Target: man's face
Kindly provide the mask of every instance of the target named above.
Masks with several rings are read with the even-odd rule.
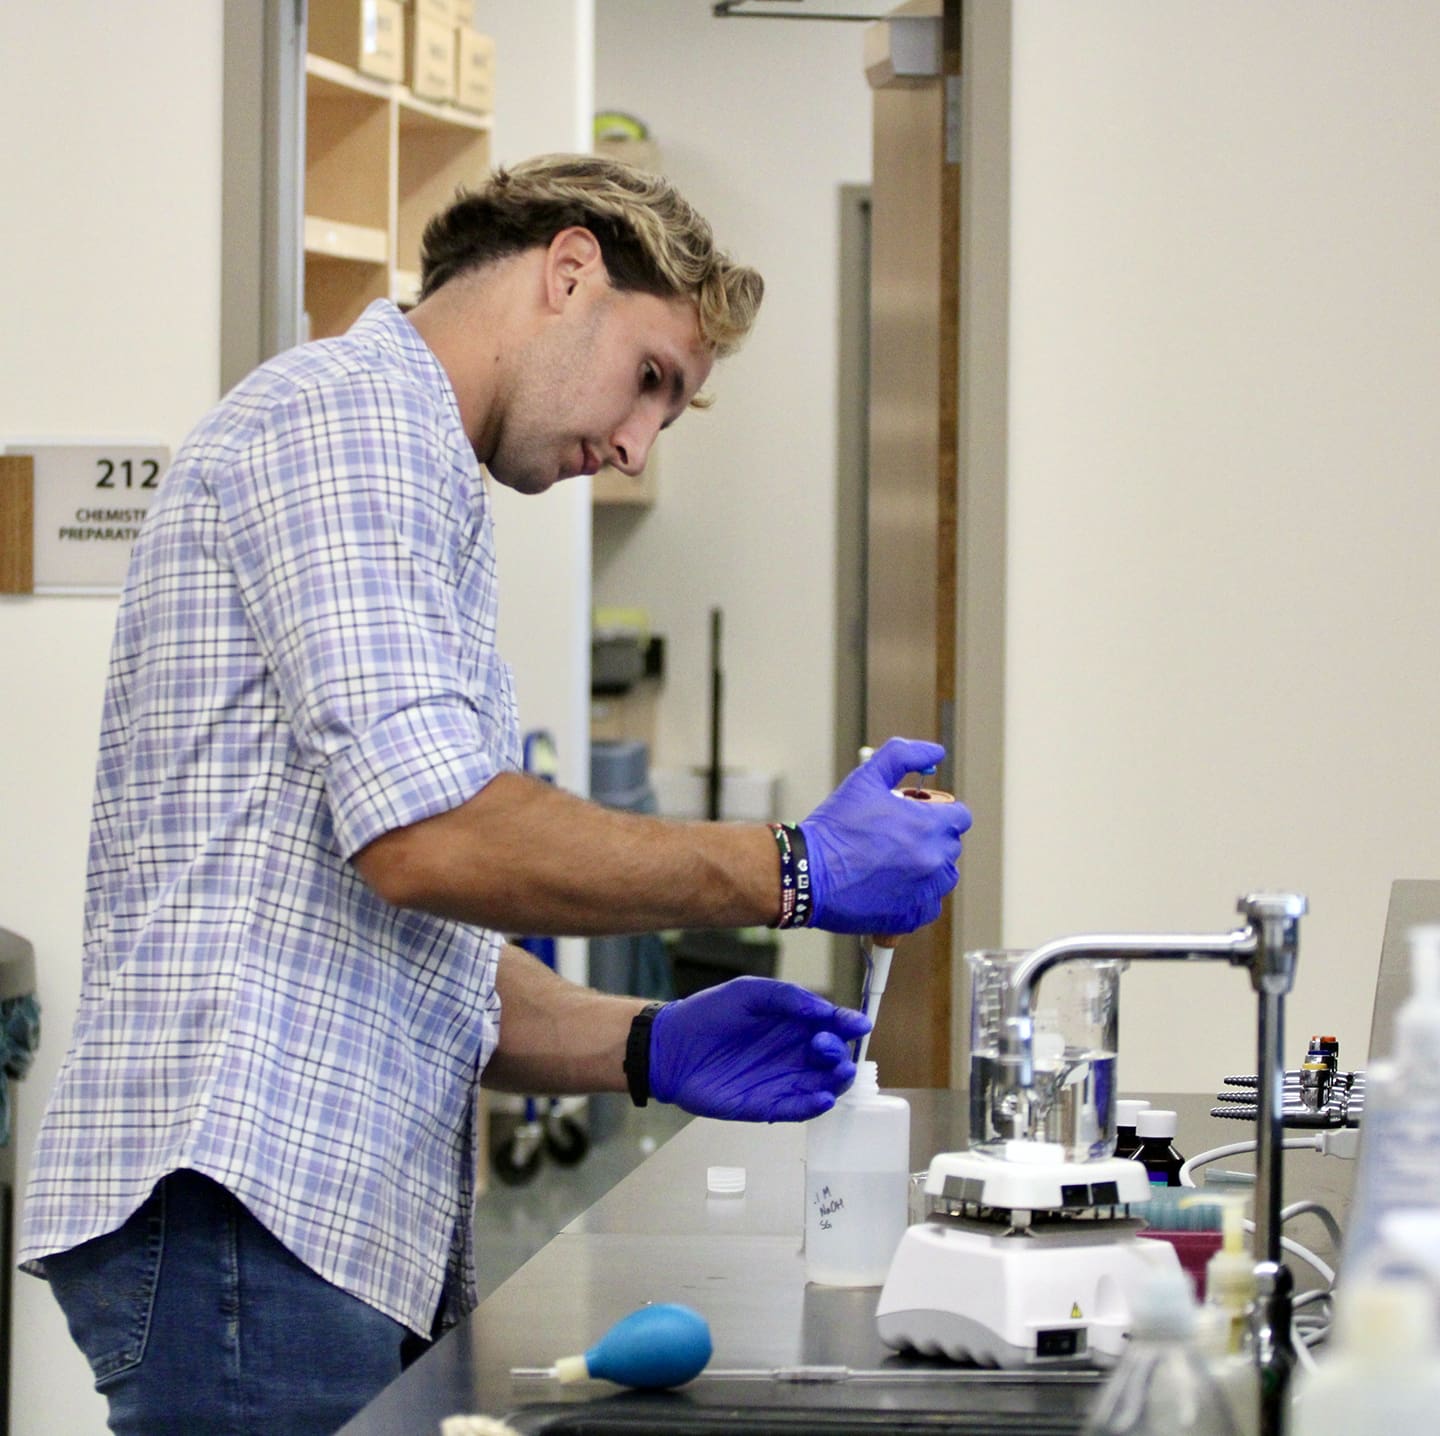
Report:
[[[482,456],[495,479],[522,492],[539,494],[557,482],[610,464],[628,474],[641,472],[656,434],[682,413],[710,374],[714,357],[700,339],[696,313],[690,301],[613,290],[602,273],[574,292],[566,305],[515,356],[490,454]]]

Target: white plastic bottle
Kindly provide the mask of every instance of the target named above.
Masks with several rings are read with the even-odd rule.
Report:
[[[862,1061],[852,1087],[838,1099],[832,1110],[807,1124],[805,1202],[805,1264],[807,1281],[830,1286],[881,1286],[907,1223],[910,1109],[905,1099],[879,1093],[877,1063]]]
[[[1293,1399],[1294,1430],[1322,1430],[1352,1436],[1434,1436],[1440,1414],[1440,1346],[1433,1295],[1426,1284],[1413,1280],[1361,1280],[1338,1288],[1333,1345],[1320,1359],[1316,1372],[1298,1378]]]
[[[1189,1277],[1178,1268],[1157,1270],[1138,1291],[1134,1299],[1129,1342],[1109,1380],[1101,1390],[1084,1430],[1084,1436],[1237,1436],[1227,1402],[1194,1342],[1197,1314]]]
[[[1396,1014],[1391,1060],[1374,1062],[1368,1072],[1358,1169],[1343,1258],[1345,1280],[1363,1276],[1378,1264],[1407,1255],[1408,1236],[1440,1221],[1440,1057],[1440,926],[1422,926],[1409,931],[1412,993]]]

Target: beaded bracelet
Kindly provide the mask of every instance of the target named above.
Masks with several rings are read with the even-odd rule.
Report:
[[[813,913],[813,894],[805,838],[799,825],[771,823],[770,828],[776,840],[780,858],[781,902],[779,918],[769,926],[779,929],[784,929],[808,926]]]

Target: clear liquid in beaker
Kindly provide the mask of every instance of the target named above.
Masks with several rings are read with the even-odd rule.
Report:
[[[1124,963],[1110,959],[1075,961],[1050,968],[1029,995],[1033,1026],[1031,1049],[1033,1084],[1027,1093],[1017,1089],[1013,1069],[1002,1068],[1000,1057],[1013,971],[1026,954],[1018,950],[989,950],[967,954],[972,976],[970,1104],[970,1141],[973,1149],[997,1150],[1010,1139],[1060,1143],[1070,1161],[1095,1160],[1113,1155],[1115,1143],[1116,1055],[1118,1044],[1118,981]]]
[[[1028,1116],[1019,1112],[1015,1094],[1001,1081],[998,1054],[995,1050],[972,1053],[970,1081],[970,1127],[972,1148],[999,1154],[1005,1142],[1014,1138],[1058,1143],[1065,1148],[1067,1161],[1097,1160],[1113,1155],[1115,1146],[1115,1111],[1116,1053],[1067,1050],[1050,1065],[1035,1064],[1033,1096]]]

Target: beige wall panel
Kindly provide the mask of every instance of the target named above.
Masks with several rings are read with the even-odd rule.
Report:
[[[1225,929],[1245,888],[1290,885],[1309,894],[1286,1056],[1295,1065],[1311,1032],[1336,1032],[1345,1065],[1363,1065],[1390,882],[1440,874],[1436,541],[1439,528],[1440,225],[1440,7],[1416,0],[1339,3],[1131,0],[1053,5],[1014,6],[1005,938],[1021,946],[1083,930]],[[1222,1074],[1253,1069],[1254,1003],[1241,973],[1167,968],[1125,976],[1120,1060],[1122,1088],[1213,1091]]]

